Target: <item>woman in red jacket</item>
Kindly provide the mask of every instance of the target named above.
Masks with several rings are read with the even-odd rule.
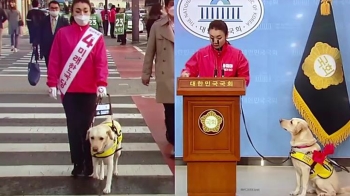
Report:
[[[55,36],[51,50],[51,55],[49,61],[47,82],[50,96],[57,99],[57,89],[61,94],[62,102],[66,116],[71,157],[74,167],[72,171],[72,176],[77,176],[83,174],[87,176],[91,174],[93,168],[89,142],[85,140],[87,131],[90,127],[96,110],[96,104],[97,96],[106,96],[107,92],[106,88],[107,84],[108,68],[105,43],[102,34],[89,26],[91,10],[90,2],[87,0],[74,0],[71,8],[73,21],[71,25],[60,29]]]
[[[228,34],[228,28],[225,22],[221,20],[215,20],[210,23],[209,28],[209,33],[212,44],[198,50],[187,62],[181,74],[182,77],[244,77],[246,81],[246,85],[248,85],[250,80],[249,69],[249,63],[242,52],[242,51],[231,46],[227,40]]]

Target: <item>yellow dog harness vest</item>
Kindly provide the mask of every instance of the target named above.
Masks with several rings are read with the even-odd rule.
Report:
[[[310,171],[310,178],[313,178],[317,176],[321,178],[326,179],[330,177],[333,174],[334,168],[333,166],[327,158],[324,160],[323,164],[320,164],[314,161],[312,157],[312,153],[306,153],[291,151],[290,153],[290,157],[296,160],[300,161],[309,166],[310,166],[311,170]]]
[[[119,126],[115,126],[112,122],[108,122],[104,124],[108,125],[111,128],[117,137],[115,138],[114,139],[114,143],[108,148],[103,151],[105,152],[99,153],[92,153],[92,156],[96,158],[105,158],[115,154],[118,151],[122,149],[117,147],[122,141],[122,134],[121,127]]]

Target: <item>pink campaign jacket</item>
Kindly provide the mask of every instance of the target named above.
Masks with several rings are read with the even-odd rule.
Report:
[[[228,44],[225,44],[221,52],[217,51],[210,45],[200,49],[186,62],[185,68],[181,71],[187,71],[190,75],[190,77],[213,77],[214,75],[215,66],[217,65],[217,77],[221,77],[222,69],[224,69],[224,77],[244,77],[246,81],[247,87],[250,79],[249,70],[249,63],[243,54],[241,50],[235,48]]]
[[[91,93],[97,93],[97,86],[107,86],[108,70],[108,64],[107,60],[106,47],[104,41],[103,36],[101,36],[91,51],[90,55],[88,56],[78,72],[67,91],[68,92]],[[50,87],[56,87],[61,73],[69,57],[85,32],[89,27],[89,25],[82,27],[78,26],[75,22],[71,25],[60,29],[55,36],[51,50],[48,67],[47,85]]]

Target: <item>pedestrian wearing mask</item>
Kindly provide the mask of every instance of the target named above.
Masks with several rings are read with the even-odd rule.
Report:
[[[40,38],[40,59],[44,58],[46,66],[48,66],[49,59],[51,52],[51,47],[55,36],[59,29],[63,27],[68,26],[69,24],[68,20],[62,16],[59,15],[59,13],[60,7],[58,2],[54,0],[49,2],[49,15],[45,17],[42,21],[41,25]]]
[[[169,143],[174,146],[175,136],[175,129],[174,118],[175,114],[174,107],[174,0],[165,0],[165,8],[167,15],[163,17],[154,23],[151,28],[144,60],[142,78],[142,83],[147,86],[149,85],[151,74],[152,76],[153,61],[156,57],[155,63],[156,93],[156,99],[158,103],[162,103],[164,106],[165,112],[166,137]],[[173,150],[172,155],[174,155]]]
[[[22,19],[22,15],[21,15],[20,11],[17,10],[16,3],[14,0],[11,0],[9,3],[9,10],[7,10],[8,26],[8,32],[11,37],[11,51],[16,52],[18,51],[18,40],[19,36],[21,33],[21,27],[23,27],[24,23]]]
[[[85,139],[87,131],[90,127],[96,110],[96,105],[97,97],[105,97],[107,94],[106,85],[107,87],[108,67],[106,49],[103,34],[90,26],[91,6],[89,0],[74,0],[72,4],[72,25],[61,28],[57,33],[54,39],[50,56],[48,71],[47,84],[49,88],[49,94],[52,98],[57,99],[57,92],[61,92],[61,97],[66,117],[71,158],[73,165],[72,176],[77,176],[81,175],[90,176],[93,171],[92,159],[90,151],[90,145],[89,141]]]
[[[208,32],[211,40],[211,44],[200,49],[188,60],[181,74],[182,77],[243,77],[246,81],[246,85],[248,86],[250,78],[249,69],[249,63],[242,51],[230,45],[227,40],[228,34],[228,29],[227,25],[224,21],[220,20],[213,20],[209,25]]]

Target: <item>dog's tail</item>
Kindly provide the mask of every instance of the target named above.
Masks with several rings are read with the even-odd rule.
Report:
[[[339,192],[336,194],[343,194],[350,193],[350,186],[346,187],[340,188]]]

